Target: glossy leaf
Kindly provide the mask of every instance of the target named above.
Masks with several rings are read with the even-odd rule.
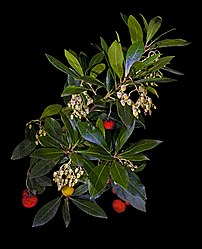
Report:
[[[159,29],[161,26],[162,22],[162,18],[159,16],[155,16],[157,17],[152,18],[149,23],[147,29],[147,33],[146,40],[147,44],[149,40],[150,41]]]
[[[119,78],[122,78],[123,74],[123,67],[124,57],[121,45],[118,41],[115,40],[111,45],[108,50],[108,56],[110,64],[112,68]]]
[[[36,147],[36,143],[27,139],[25,139],[21,141],[14,149],[12,153],[11,159],[14,160],[20,159],[25,157],[29,155],[30,155],[31,151],[32,153]]]
[[[130,15],[128,18],[128,26],[131,39],[131,41],[132,43],[137,42],[143,42],[143,33],[142,28],[140,24],[136,19],[134,16]]]
[[[69,226],[71,220],[70,211],[68,198],[66,198],[65,200],[64,198],[64,203],[62,207],[62,214],[63,218],[66,228]]]
[[[114,160],[112,163],[111,167],[110,172],[111,177],[115,183],[127,189],[128,185],[128,173],[125,168],[126,167],[122,165],[118,162]]]
[[[44,109],[44,110],[40,118],[42,119],[46,117],[58,114],[61,110],[62,109],[62,105],[58,104],[53,104],[48,106]]]
[[[93,216],[100,218],[107,218],[107,216],[103,209],[96,203],[94,201],[90,201],[85,199],[74,198],[70,197],[71,201],[81,210],[90,215]]]
[[[128,16],[122,13],[120,13],[121,16],[125,24],[128,25]]]
[[[94,159],[109,160],[109,161],[113,160],[113,159],[110,154],[106,152],[107,151],[101,148],[102,147],[95,146],[91,146],[89,149],[85,150],[78,150],[77,152],[83,155],[94,158]]]
[[[83,183],[85,184],[82,184],[76,188],[75,189],[73,194],[71,195],[74,196],[78,196],[82,195],[88,191],[88,183]]]
[[[50,201],[39,209],[34,218],[33,222],[32,227],[36,227],[41,226],[45,224],[51,220],[56,214],[61,203],[61,197],[58,197],[51,201]]]
[[[95,66],[96,65],[101,63],[104,57],[104,53],[102,52],[98,52],[100,53],[95,54],[92,58],[89,63],[89,68],[91,68]]]
[[[76,86],[70,85],[66,87],[63,91],[61,95],[61,97],[65,97],[73,94],[79,94],[87,90],[87,88],[79,86]]]
[[[97,127],[94,126],[85,122],[79,122],[78,124],[78,128],[82,137],[86,140],[99,146],[104,149],[104,150],[108,152],[108,147],[106,142],[102,134]]]
[[[134,130],[136,122],[136,120],[134,120],[133,124],[130,128],[124,127],[122,127],[116,139],[115,144],[115,152],[118,153],[119,151],[128,140],[130,136],[131,136]]]
[[[164,83],[172,82],[176,81],[176,79],[165,77],[158,78],[160,77],[154,78],[156,77],[152,77],[150,78],[146,78],[135,81],[139,83],[144,83],[148,82],[149,84],[149,82]]]
[[[109,163],[107,162],[105,162],[98,165],[90,172],[89,176],[89,180],[91,184],[89,189],[90,197],[93,198],[103,190],[107,183],[107,181],[109,177],[110,170]]]
[[[66,138],[69,144],[72,145],[76,142],[75,139],[75,138],[79,136],[75,136],[74,128],[73,128],[70,120],[69,117],[64,114],[64,112],[61,112],[60,117],[61,115],[61,120],[62,120],[65,126],[67,135]]]
[[[142,139],[137,142],[132,144],[125,150],[121,153],[120,154],[121,156],[128,155],[136,154],[142,152],[155,148],[156,146],[162,143],[162,141],[153,139]]]
[[[116,102],[117,108],[117,112],[121,120],[128,129],[129,129],[133,126],[135,118],[132,112],[132,110],[131,106],[127,105],[127,104],[124,106],[122,106],[119,100]]]
[[[103,135],[104,139],[106,135],[106,134],[103,121],[101,117],[99,116],[96,122],[96,127],[100,130]]]
[[[64,64],[52,56],[48,54],[45,54],[50,63],[55,67],[66,74],[67,74],[71,75],[75,77],[77,75],[75,74]]]
[[[58,148],[39,148],[37,149],[30,154],[30,157],[33,157],[44,160],[57,160],[59,156],[60,157],[61,157],[65,155],[63,150],[62,150]]]
[[[107,55],[108,51],[108,46],[105,40],[101,37],[100,36],[101,45],[103,50]]]
[[[53,140],[62,145],[64,145],[62,134],[62,131],[60,123],[55,119],[51,117],[47,117],[46,119],[45,117],[44,129],[46,132]]]
[[[160,69],[169,63],[174,57],[175,56],[164,56],[166,57],[161,57],[160,59],[155,62],[154,62],[153,66],[148,70],[151,72],[152,72],[156,71]]]
[[[150,46],[150,49],[153,49],[166,47],[181,46],[185,46],[190,44],[191,43],[183,39],[163,39],[165,40],[161,40],[154,43]]]
[[[77,79],[79,79],[87,83],[103,87],[104,86],[105,86],[103,82],[99,80],[92,76],[81,76]]]
[[[31,170],[30,173],[30,178],[40,177],[41,176],[45,175],[51,171],[62,157],[63,157],[63,155],[61,156],[62,155],[58,156],[59,157],[52,159],[54,160],[39,160],[34,166]]]
[[[91,69],[90,74],[90,76],[96,78],[97,78],[98,75],[102,73],[105,69],[106,67],[104,63],[101,63],[96,65]]]
[[[126,55],[125,72],[125,77],[127,77],[130,71],[131,67],[135,62],[140,60],[144,52],[144,43],[141,41],[136,41],[138,42],[134,42],[128,49]]]
[[[41,177],[34,178],[35,182],[36,182],[41,186],[43,187],[52,186],[52,179],[51,179],[47,176],[43,175],[45,176],[39,176]]]
[[[77,153],[71,153],[70,156],[70,158],[72,162],[75,166],[78,166],[83,168],[88,175],[91,171],[92,171],[95,166],[93,162],[87,158],[86,158],[83,156]]]
[[[40,180],[42,179],[36,178],[31,178],[27,177],[26,181],[26,185],[30,192],[35,195],[40,194],[41,194],[45,191],[45,187],[43,183],[42,185]]]
[[[72,55],[74,54],[66,50],[64,50],[66,59],[67,59],[69,63],[72,67],[78,74],[82,76],[83,74],[84,76],[83,70],[79,61],[75,55]]]
[[[133,154],[129,153],[125,153],[127,154],[120,155],[120,158],[127,159],[125,160],[138,161],[142,161],[149,160],[149,158],[145,155],[142,153]]]
[[[38,137],[39,143],[44,147],[48,147],[46,148],[52,147],[61,148],[61,147],[60,143],[57,142],[47,135],[45,136],[40,136]]]

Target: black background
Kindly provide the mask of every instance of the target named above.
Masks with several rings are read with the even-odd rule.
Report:
[[[152,248],[181,248],[189,244],[193,246],[197,240],[197,223],[199,219],[198,213],[200,198],[198,194],[198,169],[200,165],[199,139],[200,135],[199,119],[200,115],[200,70],[196,61],[200,60],[198,41],[199,30],[199,7],[195,1],[188,2],[180,1],[119,1],[47,1],[18,0],[7,2],[2,9],[3,18],[2,22],[2,52],[4,56],[2,73],[3,77],[2,114],[2,155],[6,163],[2,164],[3,193],[5,197],[2,201],[4,226],[4,231],[8,237],[7,243],[12,243],[20,245],[26,242],[32,245],[49,245],[61,247],[83,246],[88,248],[130,246],[135,249]],[[148,126],[143,136],[162,140],[164,143],[150,153],[150,161],[144,171],[140,173],[141,179],[146,188],[147,194],[147,212],[143,213],[129,206],[123,214],[117,214],[111,209],[111,202],[116,197],[112,194],[100,200],[100,204],[105,210],[108,216],[107,220],[91,217],[75,208],[70,209],[72,219],[69,227],[65,228],[62,218],[60,214],[44,226],[36,228],[31,227],[33,218],[40,205],[30,210],[24,208],[21,203],[22,192],[25,187],[26,166],[27,160],[10,161],[11,154],[14,148],[23,138],[25,124],[32,119],[38,118],[46,105],[61,102],[60,96],[65,80],[65,75],[53,67],[46,59],[45,52],[65,62],[64,49],[71,49],[77,52],[83,51],[89,54],[97,52],[90,43],[99,44],[101,36],[110,44],[116,39],[115,30],[119,33],[122,43],[128,42],[128,33],[119,13],[124,14],[138,16],[140,12],[148,20],[157,15],[163,17],[162,32],[175,27],[176,31],[172,33],[173,38],[183,38],[193,43],[187,47],[168,48],[165,53],[176,56],[172,62],[172,66],[186,75],[177,77],[179,81],[162,86],[159,90],[159,98],[156,103],[157,109],[148,120]]]

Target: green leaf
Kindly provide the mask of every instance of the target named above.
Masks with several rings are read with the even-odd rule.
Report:
[[[89,149],[85,150],[78,150],[77,153],[79,153],[83,155],[97,159],[105,160],[109,161],[113,160],[113,159],[110,154],[105,151],[105,150],[100,147],[96,146],[91,146]]]
[[[61,119],[65,126],[67,131],[67,138],[68,142],[72,145],[74,145],[78,142],[79,138],[79,134],[74,120],[72,120],[65,114],[65,110],[64,112],[61,112]]]
[[[134,16],[130,15],[128,18],[128,26],[131,39],[131,41],[132,43],[137,42],[143,42],[143,32],[141,26],[137,20],[136,20]]]
[[[70,213],[69,204],[68,198],[66,198],[65,200],[64,198],[64,203],[62,207],[62,214],[63,218],[66,228],[69,226],[71,219]]]
[[[82,137],[86,140],[97,145],[101,147],[108,152],[108,147],[106,142],[101,132],[96,127],[91,124],[89,124],[85,122],[79,122],[78,124],[78,128]]]
[[[147,29],[147,33],[146,40],[147,44],[149,40],[150,41],[159,29],[162,23],[162,18],[159,16],[155,16],[157,17],[152,18],[149,23]]]
[[[93,162],[90,160],[77,153],[71,153],[70,156],[71,161],[72,159],[72,163],[78,167],[78,166],[83,168],[88,175],[91,172],[95,166]]]
[[[108,56],[110,64],[112,68],[119,78],[122,78],[123,74],[123,67],[124,57],[121,45],[118,41],[115,40],[111,45],[108,50]]]
[[[135,128],[136,120],[134,120],[133,125],[129,128],[126,127],[122,127],[116,139],[115,144],[115,151],[117,154],[122,147],[127,141],[133,132],[134,128]]]
[[[64,155],[60,156],[62,155],[58,156],[59,157],[52,159],[54,160],[39,160],[34,166],[31,170],[30,173],[29,177],[32,178],[40,177],[41,176],[45,175],[51,171],[56,165],[58,162],[63,156]]]
[[[104,139],[105,138],[105,134],[106,136],[105,131],[104,124],[102,118],[99,116],[96,122],[96,127],[100,130],[103,135]]]
[[[104,63],[101,63],[96,65],[91,69],[90,74],[90,76],[96,78],[97,78],[98,75],[102,73],[105,69],[106,67]]]
[[[84,75],[83,70],[80,63],[77,58],[76,56],[75,56],[70,52],[66,50],[64,50],[66,59],[67,59],[69,63],[76,72],[80,75]]]
[[[75,189],[73,194],[71,195],[74,196],[79,196],[87,192],[88,190],[88,183],[83,183],[85,184],[82,184],[76,188]]]
[[[44,110],[40,118],[41,119],[45,118],[46,117],[58,114],[61,110],[62,109],[62,105],[58,104],[54,104],[47,106]]]
[[[106,41],[101,37],[100,36],[101,46],[103,50],[107,55],[108,52],[108,47]]]
[[[131,154],[127,154],[129,153],[121,155],[120,154],[120,158],[123,158],[127,160],[136,161],[142,161],[149,160],[149,158],[145,155],[143,153]]]
[[[45,191],[45,187],[42,183],[41,185],[41,182],[39,178],[32,178],[32,179],[28,177],[26,181],[27,188],[28,188],[31,193],[37,195],[37,194],[41,194]]]
[[[124,166],[119,163],[118,162],[114,160],[112,163],[111,170],[110,168],[110,173],[112,178],[115,183],[116,184],[117,184],[127,189],[128,185],[128,174]]]
[[[50,148],[51,147],[61,148],[61,145],[57,142],[47,135],[45,136],[39,136],[38,139],[40,144],[44,147]]]
[[[183,75],[185,74],[177,70],[173,69],[169,67],[166,67],[166,66],[162,69],[164,70],[177,75]]]
[[[47,54],[45,54],[50,63],[55,67],[66,74],[72,75],[74,77],[76,76],[68,67],[58,60],[52,56]]]
[[[103,52],[99,52],[93,56],[89,63],[89,68],[91,68],[96,65],[100,63],[102,62],[100,61],[102,61],[104,57],[104,53]]]
[[[153,49],[165,47],[181,46],[185,46],[190,44],[192,42],[189,42],[183,39],[163,39],[165,40],[161,40],[152,44],[150,47],[150,49]]]
[[[38,177],[33,179],[39,184],[39,185],[43,187],[52,186],[52,179],[51,179],[47,176],[43,175],[45,176]]]
[[[69,118],[63,113],[65,112],[61,112],[60,114],[62,122],[64,123],[66,129],[67,135],[66,137],[68,142],[69,142],[70,145],[72,145],[76,142],[74,138],[74,130],[71,123]],[[78,135],[77,136],[78,138]]]
[[[160,69],[170,62],[175,56],[166,56],[164,57],[163,57],[154,62],[153,66],[149,69],[149,72],[153,72],[158,70]]]
[[[141,41],[136,41],[138,42],[134,42],[128,49],[126,55],[125,73],[125,77],[127,77],[130,71],[131,67],[135,62],[140,60],[144,52],[144,43]]]
[[[118,197],[125,201],[129,202],[132,206],[141,211],[146,212],[145,203],[146,205],[146,194],[145,187],[142,183],[139,177],[133,172],[127,169],[129,178],[128,188],[126,189],[122,187],[117,184],[113,184],[113,182],[112,181],[112,186],[114,190]]]
[[[128,129],[129,129],[133,126],[135,118],[132,112],[132,110],[131,106],[130,106],[126,104],[124,105],[126,106],[122,106],[119,100],[116,102],[117,108],[117,112],[121,120]]]
[[[89,189],[90,197],[91,198],[95,197],[98,194],[104,189],[107,183],[107,181],[109,177],[110,170],[109,163],[107,162],[105,162],[98,165],[90,172],[89,176],[89,180],[91,184]]]
[[[36,227],[41,226],[45,224],[51,220],[56,214],[61,203],[61,197],[58,197],[51,201],[50,201],[39,209],[34,218],[33,222],[32,227]]]
[[[48,135],[49,136],[55,141],[60,144],[63,145],[64,145],[62,134],[62,131],[59,121],[58,121],[55,119],[51,117],[47,117],[45,118],[44,129]]]
[[[25,139],[21,141],[14,149],[12,154],[11,159],[14,160],[20,159],[27,156],[32,152],[33,152],[36,147],[36,146],[35,142],[31,141],[27,139]]]
[[[142,139],[137,142],[132,144],[125,150],[121,153],[119,155],[124,157],[125,156],[129,156],[131,155],[140,153],[151,149],[156,147],[158,145],[162,143],[163,142],[159,140],[149,139]]]
[[[96,77],[88,76],[81,76],[77,79],[79,79],[87,83],[103,87],[104,86],[106,85],[101,81],[95,78]]]
[[[99,218],[107,218],[107,217],[103,209],[93,201],[91,201],[83,199],[69,197],[76,206],[83,211],[88,214]]]
[[[30,157],[32,157],[44,160],[57,160],[59,156],[60,157],[65,156],[64,151],[58,148],[41,148],[37,149],[30,154]]]
[[[87,90],[88,90],[88,89],[84,87],[78,86],[77,86],[70,85],[66,87],[63,91],[61,95],[61,97],[65,97],[73,94],[79,94]]]
[[[122,13],[119,14],[121,15],[122,19],[127,26],[128,24],[128,16]]]

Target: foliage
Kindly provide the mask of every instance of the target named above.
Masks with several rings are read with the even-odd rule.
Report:
[[[145,115],[151,115],[156,106],[152,97],[158,97],[157,87],[162,84],[177,80],[169,75],[183,75],[180,72],[169,67],[174,56],[164,54],[161,49],[177,46],[184,46],[190,43],[183,39],[171,39],[166,36],[175,29],[170,30],[158,35],[163,19],[159,16],[154,17],[148,22],[143,15],[139,16],[142,22],[138,21],[132,14],[128,16],[120,13],[121,17],[126,25],[130,38],[128,47],[124,46],[117,31],[116,38],[110,45],[100,36],[100,45],[95,45],[96,53],[90,58],[83,50],[78,54],[72,50],[64,50],[64,55],[67,61],[66,65],[51,55],[46,54],[47,58],[52,65],[66,75],[66,81],[61,92],[62,103],[55,103],[45,107],[39,118],[29,121],[25,128],[25,137],[13,150],[11,158],[13,160],[29,157],[30,163],[26,177],[26,187],[31,195],[45,195],[45,189],[52,187],[57,189],[55,197],[39,209],[34,218],[33,227],[44,225],[52,219],[61,207],[63,220],[67,228],[71,220],[70,210],[74,205],[82,211],[92,216],[107,219],[107,215],[97,201],[106,191],[113,189],[120,199],[131,204],[135,208],[141,211],[146,212],[146,190],[138,175],[145,167],[149,159],[147,152],[163,142],[159,140],[147,139],[135,140],[135,134],[131,143],[130,139],[137,129],[145,128]],[[104,121],[113,121],[113,125],[106,129]]]

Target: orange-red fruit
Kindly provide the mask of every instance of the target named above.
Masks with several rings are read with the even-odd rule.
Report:
[[[128,203],[126,200],[125,204],[127,205],[131,205],[129,201]]]
[[[107,119],[103,121],[104,128],[107,130],[109,130],[113,129],[115,124],[113,120],[109,119]]]
[[[37,195],[36,197],[35,195],[27,196],[26,195],[22,197],[22,203],[24,207],[28,208],[32,208],[32,207],[36,206],[36,205],[38,201]]]
[[[114,190],[114,188],[111,189],[112,193],[116,194]]]
[[[22,194],[23,198],[24,196],[28,196],[29,194],[28,189],[24,189]]]
[[[118,213],[121,213],[125,211],[126,207],[125,201],[124,203],[123,201],[119,199],[115,199],[112,203],[112,207],[114,210],[115,211]]]

